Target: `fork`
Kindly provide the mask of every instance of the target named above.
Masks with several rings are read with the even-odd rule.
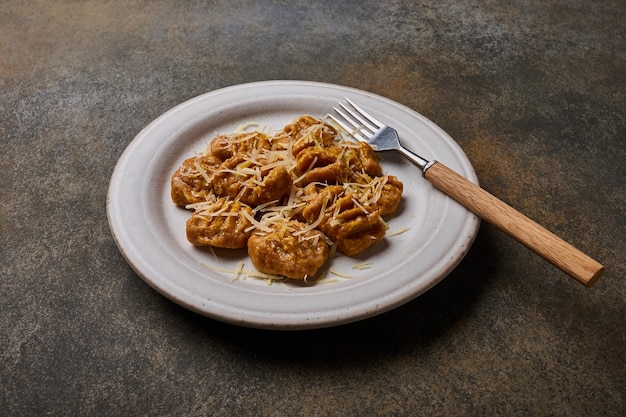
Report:
[[[602,265],[548,230],[440,162],[423,158],[402,146],[397,131],[379,121],[349,99],[345,98],[350,106],[340,102],[341,109],[334,107],[335,112],[341,117],[329,116],[335,123],[357,140],[367,142],[376,151],[396,150],[422,170],[422,176],[440,190],[486,221],[494,225],[536,253],[585,286],[590,287],[599,279],[605,269]]]

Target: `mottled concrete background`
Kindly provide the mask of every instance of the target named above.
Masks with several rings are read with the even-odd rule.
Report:
[[[626,287],[625,283],[626,131],[626,8],[623,1],[339,1],[5,1],[0,6],[0,415],[78,415],[353,416],[376,415],[508,415],[621,416],[626,410]],[[338,328],[292,333],[272,333],[229,326],[192,314],[151,290],[125,263],[108,230],[105,205],[108,182],[118,157],[137,133],[154,118],[184,100],[221,87],[267,79],[315,80],[351,86],[385,95],[426,115],[456,139],[473,163],[483,186],[604,263],[608,272],[593,289],[586,289],[485,223],[469,255],[449,277],[422,297],[382,316]]]

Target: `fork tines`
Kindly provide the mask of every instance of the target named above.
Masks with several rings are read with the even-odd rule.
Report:
[[[383,124],[374,118],[345,96],[346,101],[352,106],[352,109],[345,104],[340,102],[339,105],[343,110],[336,107],[333,108],[338,115],[347,123],[332,115],[328,115],[331,119],[352,136],[358,140],[367,142],[368,139],[373,137],[378,130],[384,126]]]

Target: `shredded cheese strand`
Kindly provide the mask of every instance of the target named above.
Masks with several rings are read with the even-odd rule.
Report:
[[[399,229],[388,233],[386,235],[387,237],[391,237],[399,235],[404,233],[410,230],[412,228],[408,227],[403,227]]]

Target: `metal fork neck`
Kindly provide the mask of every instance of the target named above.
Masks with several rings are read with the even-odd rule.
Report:
[[[428,161],[422,158],[414,153],[402,147],[397,150],[404,156],[417,166],[424,172],[431,166],[434,161]]]

